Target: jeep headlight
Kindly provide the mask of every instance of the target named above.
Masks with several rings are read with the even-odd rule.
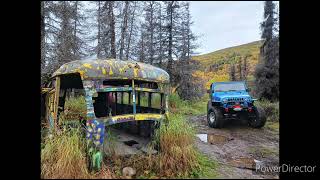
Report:
[[[227,103],[229,101],[227,99],[223,99],[222,101],[223,103]]]
[[[246,103],[247,102],[250,102],[252,100],[250,99],[252,98],[249,97],[245,98]]]

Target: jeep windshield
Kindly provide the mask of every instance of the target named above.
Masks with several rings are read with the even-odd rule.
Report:
[[[220,84],[215,84],[214,89],[215,92],[219,92],[234,91],[244,91],[246,90],[245,85],[244,83],[220,83],[222,84],[218,83]]]

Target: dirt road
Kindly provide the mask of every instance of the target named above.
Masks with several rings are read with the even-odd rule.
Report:
[[[219,177],[224,178],[255,178],[259,179],[264,178],[279,178],[277,173],[263,173],[254,171],[256,167],[266,167],[277,166],[279,163],[279,133],[268,128],[264,127],[260,129],[256,129],[249,127],[245,124],[235,121],[227,123],[223,129],[217,129],[208,127],[206,119],[206,115],[201,115],[199,116],[193,116],[189,117],[189,121],[194,125],[197,131],[199,138],[196,139],[196,146],[199,150],[210,158],[215,160],[219,163],[218,170]]]

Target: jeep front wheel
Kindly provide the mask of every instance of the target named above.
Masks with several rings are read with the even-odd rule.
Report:
[[[255,117],[251,118],[249,122],[249,125],[254,128],[260,128],[264,126],[266,122],[266,118],[265,111],[260,107],[253,107],[253,111],[255,115]]]
[[[223,117],[222,113],[218,108],[214,107],[210,108],[212,109],[209,109],[207,116],[208,125],[213,128],[222,128],[223,124]]]

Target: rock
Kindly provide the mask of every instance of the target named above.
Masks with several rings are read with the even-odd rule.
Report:
[[[136,170],[134,168],[130,167],[127,167],[123,168],[122,172],[123,176],[130,177],[134,176],[136,174]]]
[[[146,147],[143,147],[139,149],[141,150],[141,151],[147,154],[149,153],[152,154],[156,154],[158,151],[154,149],[150,149]]]
[[[132,146],[132,147],[138,149],[139,150],[143,147],[139,144],[135,144],[133,145]]]

